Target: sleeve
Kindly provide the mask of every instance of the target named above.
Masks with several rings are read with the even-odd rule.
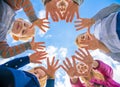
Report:
[[[101,10],[94,16],[92,18],[96,21],[100,19],[102,19],[107,16],[114,12],[116,12],[120,11],[120,4],[114,4],[116,3],[112,4],[109,6],[105,8],[104,8]]]
[[[99,63],[99,66],[96,68],[95,69],[99,71],[103,74],[106,79],[108,78],[112,78],[113,76],[113,71],[111,67],[103,62],[99,60],[95,60]]]
[[[43,4],[46,5],[46,3],[50,2],[52,0],[42,0]]]
[[[71,86],[74,87],[85,87],[81,82],[79,78],[76,83],[72,83],[71,78],[70,80]]]
[[[0,66],[8,67],[16,69],[18,69],[29,63],[30,63],[29,57],[27,56],[24,57],[16,58],[5,63],[1,65]]]
[[[32,3],[31,4],[30,0],[23,0],[22,5],[22,7],[24,11],[28,17],[31,22],[33,22],[37,20],[38,18],[35,13]]]
[[[85,1],[83,0],[73,0],[73,2],[77,3],[79,6]]]
[[[120,62],[120,52],[116,53],[110,52],[106,54],[116,61]]]
[[[23,52],[26,50],[31,49],[31,46],[29,42],[28,42],[18,45],[10,47],[7,43],[8,42],[3,41],[5,42],[0,42],[0,54],[2,57],[3,58],[8,58],[14,56]]]
[[[54,79],[47,79],[46,87],[54,87]]]

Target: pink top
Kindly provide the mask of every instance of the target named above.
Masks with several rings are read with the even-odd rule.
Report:
[[[93,78],[92,80],[91,78],[91,83],[95,83],[103,85],[106,87],[120,87],[120,84],[116,82],[112,79],[113,75],[113,71],[111,67],[108,65],[99,60],[97,60],[99,64],[99,66],[95,69],[97,70],[103,74],[105,79],[105,81],[99,80]],[[73,83],[71,82],[72,87],[85,87],[84,84],[81,83],[79,79],[76,83]]]

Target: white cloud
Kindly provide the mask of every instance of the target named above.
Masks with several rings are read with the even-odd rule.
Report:
[[[46,11],[44,10],[40,10],[39,13],[38,17],[41,18],[45,18],[46,14]]]

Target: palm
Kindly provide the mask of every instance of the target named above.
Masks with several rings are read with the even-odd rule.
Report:
[[[79,18],[79,12],[78,11],[79,7],[76,3],[72,2],[69,2],[69,4],[66,11],[64,16],[66,20],[66,22],[72,22],[73,19],[75,14],[77,15],[77,18]]]
[[[84,28],[88,28],[88,29],[94,24],[94,20],[93,19],[82,18],[78,19],[76,22],[75,20],[75,24],[76,30],[80,30]]]
[[[46,16],[47,20],[48,18],[49,13],[52,18],[54,22],[55,20],[56,22],[59,21],[59,17],[61,20],[62,17],[61,12],[60,14],[58,7],[57,9],[56,2],[53,0],[49,2],[46,4]]]
[[[35,25],[39,27],[43,32],[47,32],[44,30],[47,28],[48,29],[49,28],[48,24],[50,23],[46,21],[46,18],[42,18],[44,19],[39,19],[34,22],[33,21],[33,25]]]

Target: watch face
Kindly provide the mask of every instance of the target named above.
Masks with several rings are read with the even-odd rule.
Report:
[[[62,15],[63,17],[64,15],[64,14],[68,6],[68,4],[67,0],[59,0],[57,3],[57,7]]]

